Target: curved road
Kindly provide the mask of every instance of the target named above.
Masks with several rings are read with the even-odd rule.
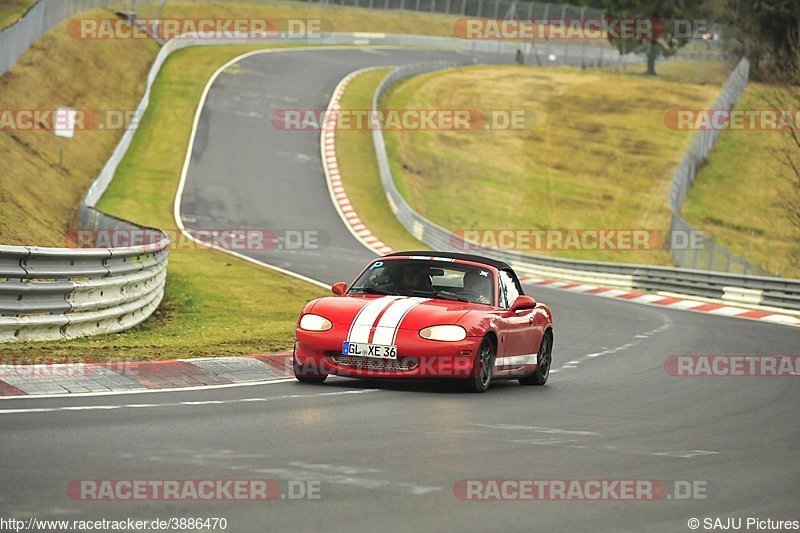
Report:
[[[468,395],[447,384],[362,382],[335,378],[319,388],[292,382],[217,390],[63,399],[20,399],[0,402],[0,448],[4,462],[0,506],[5,516],[66,518],[226,516],[230,531],[410,531],[450,531],[456,527],[477,531],[685,531],[690,517],[752,517],[796,520],[800,470],[795,466],[800,448],[800,391],[796,378],[685,378],[669,376],[662,366],[671,354],[798,354],[800,331],[790,327],[663,309],[538,287],[528,291],[551,306],[556,318],[555,372],[546,387],[521,387],[514,383],[498,383],[485,395]],[[322,251],[251,253],[257,259],[327,282],[351,278],[372,255],[350,236],[330,203],[319,159],[318,132],[276,132],[266,119],[273,108],[324,108],[337,81],[356,68],[452,56],[450,53],[389,50],[273,53],[250,57],[219,78],[209,94],[191,164],[182,211],[187,227],[247,227],[325,229],[331,241]],[[226,479],[259,478],[320,481],[320,500],[259,502],[80,502],[66,495],[69,480],[84,479]],[[634,502],[590,501],[491,502],[459,500],[452,489],[460,479],[637,479],[694,482],[705,489],[705,498]]]

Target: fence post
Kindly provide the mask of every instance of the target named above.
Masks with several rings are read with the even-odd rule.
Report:
[[[712,241],[710,248],[710,250],[708,262],[708,266],[707,270],[712,271],[713,269],[713,260],[715,248],[716,247]]]
[[[585,51],[588,39],[587,40],[585,34],[584,36],[581,48],[581,53],[580,57],[581,59],[581,67],[584,68],[586,67],[585,62]],[[587,6],[583,6],[580,17],[582,21],[582,25],[585,26],[585,21],[584,23],[585,15],[587,10]]]

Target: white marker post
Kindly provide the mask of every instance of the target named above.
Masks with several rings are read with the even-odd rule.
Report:
[[[70,108],[58,108],[55,115],[54,131],[56,136],[61,138],[61,145],[59,165],[62,167],[65,147],[65,139],[70,139],[74,138],[74,131],[77,115],[77,111]]]

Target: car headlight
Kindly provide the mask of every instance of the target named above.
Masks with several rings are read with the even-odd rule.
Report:
[[[319,315],[309,313],[302,316],[299,323],[300,328],[307,331],[326,331],[332,328],[333,325],[331,321]]]
[[[438,341],[454,342],[464,340],[466,337],[466,331],[463,327],[455,325],[439,325],[425,328],[420,330],[419,335],[426,339]]]

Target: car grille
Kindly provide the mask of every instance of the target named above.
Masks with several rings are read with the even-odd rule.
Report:
[[[343,355],[332,356],[333,361],[338,365],[345,367],[349,367],[361,369],[385,371],[410,371],[415,369],[419,363],[416,359],[400,359],[396,360],[390,359],[382,359]]]

